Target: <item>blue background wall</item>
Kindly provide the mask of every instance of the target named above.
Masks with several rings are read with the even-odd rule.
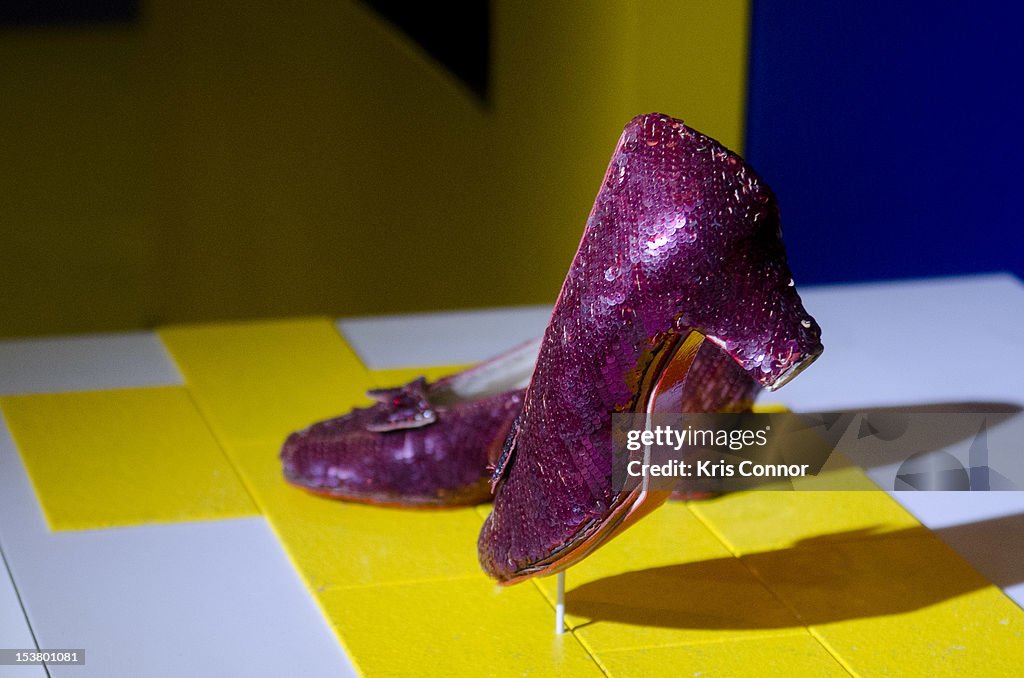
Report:
[[[1022,25],[1015,3],[976,3],[831,2],[788,0],[784,2],[753,2],[750,84],[746,150],[748,159],[779,196],[786,239],[798,284],[899,278],[1005,270],[1024,276],[1021,197],[1024,187],[1021,165]]]

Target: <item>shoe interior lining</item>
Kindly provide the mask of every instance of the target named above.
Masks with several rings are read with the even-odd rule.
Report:
[[[456,402],[483,398],[526,387],[530,381],[540,349],[541,339],[535,339],[522,344],[494,358],[477,365],[437,383],[431,395],[431,400],[437,405],[448,405]]]

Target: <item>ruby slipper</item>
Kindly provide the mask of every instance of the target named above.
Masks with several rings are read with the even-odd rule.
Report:
[[[357,408],[344,415],[319,422],[289,436],[280,453],[285,480],[303,489],[334,499],[389,506],[424,507],[458,506],[491,502],[490,480],[494,463],[514,420],[521,410],[525,385],[533,371],[540,340],[527,343],[469,369],[428,384],[422,377],[403,386],[367,392],[376,402],[371,408]],[[716,345],[703,344],[686,379],[676,384],[680,412],[728,412],[749,410],[760,387]],[[702,499],[714,493],[681,490],[673,495],[674,499]]]
[[[769,391],[780,387],[821,354],[820,329],[803,308],[787,265],[775,197],[744,160],[712,139],[667,116],[650,113],[628,123],[614,153],[542,341],[539,357],[520,413],[496,466],[494,507],[479,536],[478,547],[482,569],[505,584],[566,569],[667,499],[667,494],[646,492],[643,486],[619,494],[612,489],[612,413],[680,411],[684,383],[705,338],[723,349],[739,367]]]
[[[489,469],[521,408],[523,390],[533,369],[539,344],[535,340],[462,372],[428,383],[422,377],[404,386],[367,392],[377,402],[369,408],[356,408],[345,415],[319,422],[289,436],[280,453],[285,478],[291,483],[312,492],[344,500],[384,505],[433,507],[475,504],[490,500]]]

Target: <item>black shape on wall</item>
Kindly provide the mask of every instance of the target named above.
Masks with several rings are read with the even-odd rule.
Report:
[[[0,0],[0,26],[9,27],[24,27],[97,23],[130,22],[136,20],[139,15],[139,0]]]
[[[449,4],[405,2],[401,0],[363,0],[373,9],[422,47],[429,55],[452,73],[484,103],[488,101],[490,74],[491,7],[489,0]]]

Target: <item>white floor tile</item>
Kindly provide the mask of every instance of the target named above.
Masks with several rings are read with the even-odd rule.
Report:
[[[175,385],[183,383],[180,374],[154,332],[137,332],[133,333],[11,340],[0,341],[0,395],[9,394],[105,389],[142,386]]]
[[[931,280],[822,287],[800,290],[806,307],[823,328],[824,354],[804,373],[770,397],[799,411],[822,411],[873,407],[978,401],[1024,404],[1024,362],[1018,357],[1024,342],[1024,284],[1011,275],[991,275]]]

